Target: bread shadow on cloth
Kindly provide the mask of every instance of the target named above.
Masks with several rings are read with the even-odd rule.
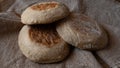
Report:
[[[3,20],[5,19],[1,20],[0,18],[1,23],[0,24],[1,31],[0,29],[0,34],[2,37],[7,36],[11,34],[14,34],[19,32],[23,25],[24,24],[22,24],[19,22],[17,22],[9,20]]]
[[[115,46],[116,48],[116,44],[117,46],[119,42],[119,38],[118,40],[119,36],[118,38],[115,32],[115,29],[113,28],[110,27],[112,26],[109,26],[105,24],[106,25],[102,25],[102,26],[105,30],[105,32],[106,32],[108,37],[108,41],[107,46],[103,49],[101,50],[109,50],[114,49]]]

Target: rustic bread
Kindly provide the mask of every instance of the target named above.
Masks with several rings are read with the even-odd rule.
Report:
[[[21,18],[22,23],[27,24],[45,24],[52,23],[65,17],[69,14],[69,10],[67,6],[61,3],[57,2],[42,2],[37,4],[36,4],[29,7],[22,13]]]
[[[72,44],[72,45],[81,49],[94,50],[96,50],[104,48],[106,45],[108,40],[107,35],[103,28],[95,21],[84,15],[76,13],[71,13],[70,16],[69,16],[63,20],[62,20],[59,22],[58,23],[56,28],[58,33],[64,40],[70,44]]]
[[[58,34],[54,27],[55,26],[47,25],[33,25],[31,26],[25,25],[21,30],[19,35],[18,42],[20,49],[26,57],[35,62],[42,63],[51,63],[60,61],[64,59],[69,53],[69,46],[70,45],[66,44],[66,42],[61,39]]]

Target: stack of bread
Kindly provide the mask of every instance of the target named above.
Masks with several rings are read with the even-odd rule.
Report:
[[[31,60],[35,62],[42,63],[52,63],[61,61],[67,57],[70,51],[70,45],[74,46],[80,49],[93,50],[97,50],[105,48],[108,40],[107,35],[104,29],[95,21],[84,15],[83,14],[75,13],[70,12],[68,7],[64,4],[59,2],[41,2],[43,3],[38,3],[31,6],[25,9],[26,10],[22,13],[21,18],[22,23],[25,24],[19,33],[18,42],[20,49],[25,56]]]

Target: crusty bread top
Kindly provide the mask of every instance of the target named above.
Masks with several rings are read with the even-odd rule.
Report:
[[[29,35],[31,40],[44,45],[48,47],[51,47],[55,45],[56,44],[60,43],[61,39],[58,34],[57,31],[56,31],[54,26],[52,25],[32,25],[29,30]]]
[[[44,3],[40,3],[32,6],[30,7],[34,10],[45,10],[53,8],[54,8],[59,4],[56,2],[46,2]]]

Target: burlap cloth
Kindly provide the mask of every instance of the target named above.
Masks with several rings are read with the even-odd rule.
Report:
[[[71,54],[63,61],[58,63],[50,64],[40,64],[32,62],[25,57],[21,52],[18,46],[17,40],[19,31],[23,25],[23,24],[20,23],[20,15],[24,9],[30,5],[38,2],[47,1],[54,1],[52,0],[0,0],[0,68],[111,68],[119,68],[120,66],[120,4],[119,0],[55,0],[57,1],[65,3],[69,8],[71,12],[81,13],[86,15],[92,18],[98,22],[98,23],[102,24],[107,31],[109,36],[109,40],[108,47],[102,50],[96,52],[92,52],[78,49],[73,47],[71,51]]]

